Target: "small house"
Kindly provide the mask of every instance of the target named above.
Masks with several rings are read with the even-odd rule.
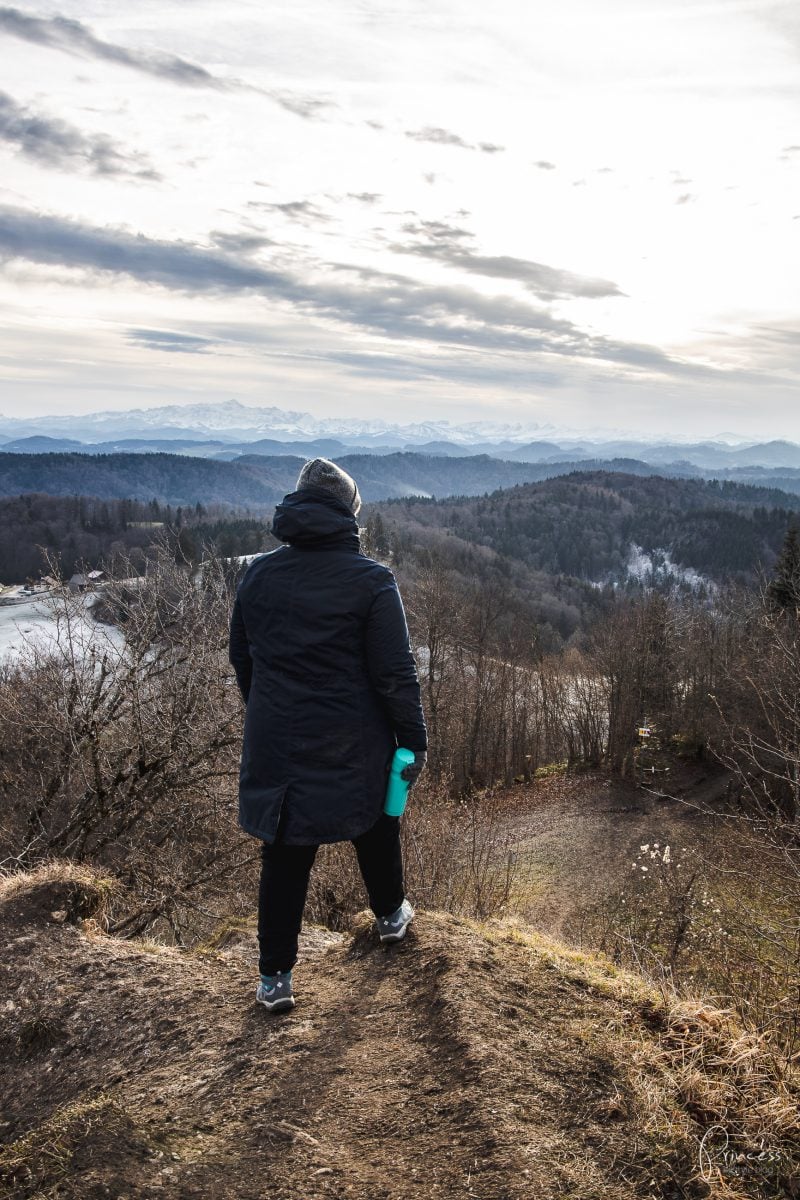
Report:
[[[87,573],[76,573],[69,579],[68,584],[69,589],[72,593],[77,594],[91,591],[96,588],[105,578],[105,572],[98,570],[94,570]]]

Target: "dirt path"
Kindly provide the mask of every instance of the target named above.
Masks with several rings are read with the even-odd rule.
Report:
[[[76,919],[92,911],[91,886],[35,876],[0,903],[8,939],[3,956],[0,1050],[7,1065],[0,1088],[3,1195],[23,1200],[179,1197],[208,1200],[419,1200],[435,1196],[504,1200],[672,1198],[695,1196],[693,1151],[676,1135],[665,1144],[643,1130],[637,1086],[630,1073],[631,1046],[649,1034],[653,1013],[640,994],[619,995],[541,952],[507,926],[481,930],[447,915],[420,914],[404,945],[382,948],[367,923],[354,938],[312,932],[296,975],[299,1007],[283,1017],[270,1016],[253,1004],[253,940],[200,956],[115,941]]]

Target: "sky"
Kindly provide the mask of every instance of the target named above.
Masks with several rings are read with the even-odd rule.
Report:
[[[230,400],[333,417],[501,422],[677,437],[737,436],[800,439],[800,8],[767,0],[400,0],[296,0],[290,7],[249,0],[67,0],[59,4],[0,6],[0,411],[14,417]]]

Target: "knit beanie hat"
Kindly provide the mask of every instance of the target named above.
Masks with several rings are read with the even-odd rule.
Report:
[[[321,488],[331,493],[344,503],[356,517],[361,509],[361,498],[356,484],[352,477],[335,463],[324,458],[316,458],[304,464],[297,481],[296,490],[300,491],[309,487]]]

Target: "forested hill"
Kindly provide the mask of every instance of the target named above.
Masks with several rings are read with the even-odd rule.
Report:
[[[593,471],[574,474],[501,491],[486,497],[428,502],[420,498],[371,506],[372,534],[401,558],[430,558],[429,550],[468,574],[487,562],[487,552],[551,575],[565,575],[595,582],[625,579],[631,559],[631,546],[638,546],[661,563],[665,552],[678,567],[689,568],[708,578],[753,577],[759,568],[770,568],[800,507],[800,497],[774,490],[716,481],[680,480]]]
[[[303,460],[290,458],[258,458],[257,470],[230,463],[170,454],[125,454],[93,455],[73,453],[0,455],[0,496],[14,496],[29,492],[57,496],[83,495],[106,499],[126,499],[189,507],[198,504],[223,504],[238,508],[264,509],[275,504],[292,486]]]
[[[88,495],[104,499],[128,499],[187,507],[196,504],[222,504],[256,510],[269,508],[293,488],[304,458],[249,455],[227,462],[167,454],[107,454],[56,453],[52,454],[0,454],[0,497],[31,493],[58,495]],[[575,469],[588,470],[599,468],[651,474],[657,469],[628,459],[602,463],[559,463],[537,464],[506,462],[485,455],[453,458],[402,452],[383,456],[355,455],[340,457],[337,461],[356,478],[364,501],[413,495],[433,496],[478,495],[527,482],[547,479]]]
[[[294,487],[303,458],[248,455],[229,463],[169,454],[120,454],[98,455],[60,453],[52,454],[4,454],[0,456],[0,497],[30,492],[58,495],[89,495],[105,499],[130,499],[174,505],[223,504],[256,510],[269,508]],[[533,464],[503,462],[484,455],[458,459],[405,453],[384,456],[350,455],[337,460],[357,479],[365,501],[412,495],[475,495],[533,480],[545,479],[569,469],[563,464]],[[643,464],[636,464],[644,473],[653,470]]]
[[[487,584],[496,587],[521,618],[538,624],[542,645],[556,645],[592,620],[613,596],[602,584],[695,588],[730,578],[753,580],[760,566],[769,570],[800,507],[800,497],[773,490],[731,484],[603,472],[579,472],[478,497],[432,500],[419,498],[368,503],[362,515],[368,552],[389,558],[405,584],[432,568],[447,575],[451,584],[468,595]],[[269,502],[232,504],[218,477],[216,489],[207,479],[202,501],[174,507],[161,502],[25,494],[0,500],[0,581],[12,583],[38,577],[45,568],[44,547],[57,557],[65,574],[127,556],[138,570],[154,542],[172,538],[181,557],[196,562],[212,544],[224,556],[257,553],[274,545],[267,528],[274,501],[292,486],[293,478],[270,484],[243,473],[245,485],[272,497]],[[53,472],[51,486],[112,486],[148,495],[170,456],[113,456],[134,461],[139,476],[102,474],[84,479]],[[180,458],[188,493],[196,465],[223,470],[227,465]],[[81,457],[56,455],[54,461]]]
[[[182,507],[217,504],[260,512],[269,511],[282,496],[293,489],[303,461],[302,457],[247,455],[230,462],[168,454],[112,454],[52,453],[44,454],[0,454],[0,497],[27,493],[92,496],[102,499],[128,499]],[[379,456],[364,454],[342,456],[337,461],[356,478],[364,501],[415,496],[432,497],[477,496],[503,489],[566,475],[572,472],[613,471],[646,478],[663,469],[633,460],[538,463],[508,462],[482,455],[459,458],[401,452]],[[774,487],[758,489],[764,505],[800,504],[800,496],[791,501]],[[703,495],[703,481],[696,480],[697,495]],[[789,485],[800,487],[800,482],[789,480]],[[731,491],[716,494],[733,495]]]

